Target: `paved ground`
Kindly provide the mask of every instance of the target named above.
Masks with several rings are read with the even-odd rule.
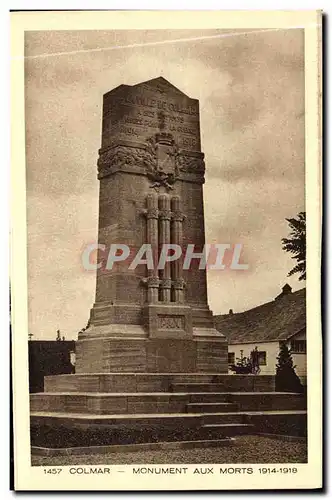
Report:
[[[232,464],[239,463],[305,463],[307,460],[307,447],[305,442],[293,441],[288,441],[258,436],[239,436],[234,445],[220,448],[200,448],[184,450],[144,451],[121,453],[114,453],[107,455],[103,455],[42,458],[44,457],[32,457],[32,465],[36,465],[107,464],[158,464],[167,463],[172,464],[179,463],[184,464],[207,463],[223,464],[228,463]]]

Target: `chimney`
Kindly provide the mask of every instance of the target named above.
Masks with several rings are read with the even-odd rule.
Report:
[[[292,289],[289,284],[286,283],[282,288],[282,293],[283,295],[287,295],[292,293]]]
[[[292,289],[289,284],[286,283],[282,288],[282,292],[275,298],[275,300],[279,299],[292,293]]]

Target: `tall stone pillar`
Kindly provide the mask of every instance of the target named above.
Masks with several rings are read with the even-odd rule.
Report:
[[[170,199],[167,194],[163,194],[159,196],[159,242],[160,252],[161,252],[164,244],[171,244],[170,231],[171,212],[170,209]],[[160,271],[160,300],[163,302],[170,302],[171,298],[171,273],[170,262],[166,262],[162,269]]]
[[[147,221],[147,243],[151,245],[152,254],[153,260],[153,269],[148,269],[148,275],[147,286],[148,290],[147,295],[147,299],[148,303],[153,304],[158,302],[159,281],[157,265],[158,265],[158,195],[155,193],[150,193],[147,197],[147,211],[146,215]]]
[[[180,209],[180,196],[173,196],[171,200],[172,219],[171,226],[171,237],[172,243],[179,245],[182,249],[183,239],[183,230],[182,226],[184,217]],[[173,298],[174,302],[183,303],[184,299],[184,282],[182,276],[182,265],[183,259],[181,258],[173,262],[172,263],[172,272]]]
[[[196,251],[203,251],[205,243],[203,193],[205,166],[200,137],[199,102],[185,94],[161,77],[135,85],[120,85],[104,95],[101,145],[98,162],[98,178],[100,182],[98,243],[106,251],[101,251],[98,260],[95,302],[91,310],[89,327],[79,334],[76,346],[76,373],[143,372],[164,373],[227,372],[227,342],[225,337],[215,329],[213,317],[207,302],[206,270],[194,265],[188,270],[183,268],[181,260],[166,262],[162,269],[158,270],[158,252],[163,244],[179,244],[185,253],[187,243],[194,243]],[[147,243],[152,247],[154,269],[149,269],[141,256],[141,263],[132,267],[132,256]],[[130,248],[129,258],[118,259],[113,266],[108,266],[110,249],[117,246]]]

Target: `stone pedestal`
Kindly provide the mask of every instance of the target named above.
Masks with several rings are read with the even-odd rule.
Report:
[[[124,373],[227,373],[227,343],[222,340],[195,340],[171,338],[160,338],[146,339],[126,338],[122,337],[105,339],[101,338],[78,341],[76,347],[76,373],[113,373],[117,372]]]

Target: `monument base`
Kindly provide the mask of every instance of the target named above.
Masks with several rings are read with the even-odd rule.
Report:
[[[112,372],[151,373],[228,373],[228,353],[226,338],[215,335],[215,330],[208,331],[197,329],[192,339],[180,338],[139,338],[126,335],[110,337],[98,337],[86,335],[85,339],[78,340],[76,344],[76,373],[108,373]],[[206,336],[209,332],[211,337]]]
[[[68,454],[92,454],[97,447],[112,446],[118,451],[118,446],[145,444],[145,449],[149,449],[154,443],[158,443],[159,449],[164,449],[166,443],[180,443],[181,447],[201,445],[210,447],[212,443],[223,444],[225,439],[244,434],[277,434],[306,436],[306,397],[302,394],[275,392],[275,377],[267,375],[231,375],[216,373],[177,373],[78,373],[70,375],[58,375],[45,377],[45,392],[30,395],[31,427],[31,444],[39,454],[51,453],[68,456]]]

